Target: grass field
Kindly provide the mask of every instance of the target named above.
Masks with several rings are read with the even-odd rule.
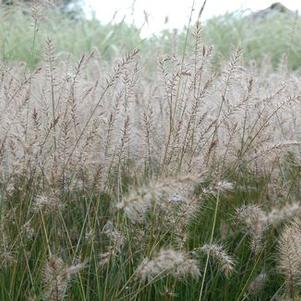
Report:
[[[76,21],[37,6],[23,14],[19,8],[1,9],[0,38],[1,59],[0,64],[0,164],[1,168],[0,203],[0,301],[63,300],[75,301],[118,300],[263,300],[301,300],[301,208],[300,197],[301,163],[300,158],[301,96],[299,19],[275,18],[251,27],[247,25],[248,20],[229,15],[208,21],[203,27],[198,23],[179,33],[164,32],[160,37],[142,40],[137,29],[124,24],[101,26],[95,21]]]

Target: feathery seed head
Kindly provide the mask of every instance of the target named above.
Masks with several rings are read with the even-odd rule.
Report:
[[[301,284],[301,223],[299,219],[296,219],[284,228],[279,239],[278,245],[279,251],[279,261],[278,265],[280,273],[284,275],[286,279],[288,293],[290,297],[294,297],[294,290],[297,285],[300,286]]]
[[[147,280],[150,281],[168,275],[174,276],[176,278],[184,278],[189,276],[195,278],[199,278],[200,272],[196,260],[191,258],[187,253],[185,253],[171,249],[161,249],[158,254],[151,259],[145,258],[142,262],[138,267],[136,271],[137,275],[143,281]]]
[[[61,258],[55,256],[51,256],[48,260],[45,267],[44,274],[44,284],[45,282],[44,294],[45,298],[50,301],[54,301],[63,300],[66,292],[67,287],[72,275],[76,274],[80,271],[85,267],[85,263],[80,263],[76,265],[68,266],[65,264]]]
[[[217,261],[221,271],[227,276],[231,275],[234,270],[235,262],[233,258],[229,255],[227,254],[222,245],[214,244],[206,244],[200,248],[201,251],[212,257]]]
[[[48,213],[53,213],[58,211],[62,209],[63,207],[63,205],[59,198],[58,198],[55,196],[51,196],[44,194],[42,194],[36,197],[34,202],[33,209],[36,211],[40,211]]]
[[[255,205],[247,205],[249,206],[244,206],[236,210],[237,217],[239,222],[245,226],[247,231],[251,238],[251,246],[254,252],[256,253],[261,249],[262,245],[263,235],[267,228],[266,217],[265,219],[265,214],[261,208],[259,206]]]

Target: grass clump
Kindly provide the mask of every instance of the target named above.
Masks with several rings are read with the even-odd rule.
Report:
[[[38,67],[30,69],[22,63],[12,63],[3,56],[0,72],[0,161],[1,171],[0,194],[0,300],[7,300],[287,300],[297,300],[300,294],[298,269],[300,201],[299,196],[300,172],[300,75],[296,72],[288,72],[284,61],[277,70],[256,68],[245,65],[241,48],[234,51],[227,62],[216,72],[214,49],[203,43],[201,26],[197,23],[187,43],[187,52],[177,55],[164,55],[158,61],[157,67],[150,72],[140,51],[135,48],[113,63],[104,62],[98,51],[83,54],[77,63],[62,59],[55,40],[50,37],[43,42],[42,61],[37,60]],[[32,35],[32,59],[39,43],[38,36]]]

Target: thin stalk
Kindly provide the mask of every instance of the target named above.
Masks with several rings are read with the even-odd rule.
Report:
[[[214,236],[215,229],[216,225],[217,215],[219,205],[220,197],[220,191],[218,191],[216,200],[216,204],[214,214],[214,218],[211,233],[210,240],[210,244],[212,244]],[[201,288],[198,301],[199,300],[200,301],[202,300],[202,296],[204,287],[205,280],[209,262],[210,250],[209,251],[207,255],[206,261],[205,268],[202,280]]]
[[[43,229],[47,245],[48,251],[49,256],[53,255],[52,254],[51,250],[48,236],[46,226],[43,215],[42,211],[40,209],[40,213],[42,224]]]

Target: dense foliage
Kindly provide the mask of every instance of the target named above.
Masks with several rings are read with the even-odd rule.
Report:
[[[249,26],[246,19],[232,15],[211,20],[202,27],[199,23],[180,33],[164,32],[159,36],[141,40],[138,29],[124,24],[102,26],[97,21],[77,20],[40,6],[35,6],[26,11],[13,7],[1,9],[0,117],[0,300],[17,301],[30,300],[69,301],[124,300],[299,300],[301,273],[300,133],[301,121],[301,80],[298,68],[298,30],[285,37],[293,20],[280,17]],[[263,29],[268,29],[278,34],[274,36]],[[295,18],[296,29],[300,19]]]

